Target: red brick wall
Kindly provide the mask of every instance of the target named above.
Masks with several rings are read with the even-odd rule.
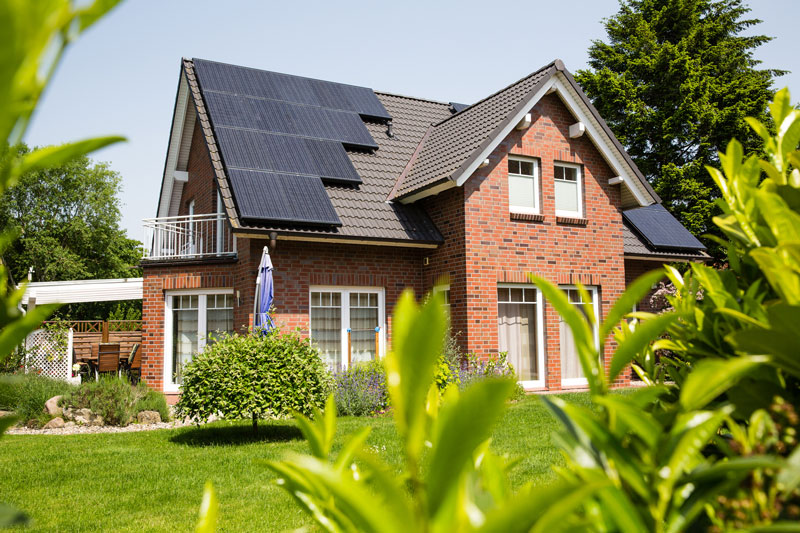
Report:
[[[466,303],[466,350],[478,354],[496,353],[498,349],[496,288],[499,282],[527,282],[526,272],[532,272],[558,284],[581,283],[598,286],[601,315],[624,290],[625,280],[619,186],[608,186],[608,180],[615,176],[587,136],[570,140],[567,128],[576,121],[555,94],[543,98],[532,111],[532,125],[524,131],[515,131],[490,155],[490,165],[476,172],[464,185],[464,276]],[[542,222],[512,220],[509,214],[507,159],[509,154],[530,156],[539,159]],[[579,225],[556,222],[553,166],[556,161],[576,163],[583,166],[583,201],[586,224]],[[546,385],[550,389],[561,388],[558,314],[548,305],[545,310]],[[449,200],[445,192],[425,206],[432,215],[439,209],[446,211]],[[606,353],[613,351],[613,342],[606,345]]]
[[[451,302],[451,332],[455,335],[462,351],[466,351],[468,334],[467,312],[466,257],[465,227],[464,223],[465,211],[463,188],[446,190],[435,197],[422,200],[422,206],[430,216],[444,238],[444,243],[436,249],[426,251],[425,256],[429,258],[429,264],[423,267],[424,291],[429,291],[439,282],[449,283]]]
[[[653,270],[662,269],[665,263],[659,261],[637,260],[630,260],[625,260],[625,268],[626,286],[633,282],[642,275]],[[650,296],[656,291],[652,290],[637,304],[637,310],[648,312],[658,312],[659,310],[650,306]]]
[[[199,119],[195,124],[187,166],[189,177],[183,188],[179,212],[180,216],[187,215],[190,201],[195,200],[194,214],[216,213],[216,183],[213,168]]]
[[[142,360],[142,378],[152,387],[158,390],[163,390],[165,291],[174,290],[209,288],[231,288],[236,287],[231,263],[213,263],[215,264],[191,265],[182,264],[164,265],[145,264],[143,268]]]

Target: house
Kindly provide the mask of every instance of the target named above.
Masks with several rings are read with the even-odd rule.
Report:
[[[150,385],[171,394],[179,391],[181,366],[203,347],[209,332],[243,330],[252,322],[257,264],[266,245],[274,265],[275,322],[311,337],[330,366],[340,367],[384,354],[392,338],[391,311],[403,289],[410,287],[418,294],[442,289],[463,351],[483,355],[507,351],[526,389],[554,390],[585,385],[568,329],[526,276],[531,272],[562,285],[575,305],[603,315],[633,278],[666,262],[707,259],[703,246],[660,205],[661,201],[559,59],[473,105],[439,102],[198,59],[182,60],[173,119],[156,218],[146,220],[148,256],[143,262],[143,376]],[[582,299],[575,284],[587,286],[590,298]]]

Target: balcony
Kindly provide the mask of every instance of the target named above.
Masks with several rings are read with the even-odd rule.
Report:
[[[202,214],[185,216],[152,218],[143,220],[144,231],[145,261],[206,260],[214,258],[226,258],[236,257],[236,239],[224,214]]]

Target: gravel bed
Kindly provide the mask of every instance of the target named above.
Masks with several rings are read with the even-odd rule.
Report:
[[[134,423],[124,427],[112,426],[92,426],[78,425],[54,429],[33,429],[19,426],[10,428],[5,432],[9,435],[64,435],[83,434],[106,433],[120,433],[146,431],[165,429],[173,429],[193,425],[190,421],[172,421],[153,424],[140,424]]]

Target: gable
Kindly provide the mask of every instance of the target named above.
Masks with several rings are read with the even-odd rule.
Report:
[[[434,126],[432,131],[419,149],[420,155],[414,163],[399,179],[392,199],[407,203],[454,186],[462,186],[485,161],[498,145],[524,120],[529,112],[544,95],[556,93],[576,119],[584,125],[587,134],[616,175],[615,184],[622,184],[641,207],[658,202],[659,198],[561,62],[556,61],[514,84]]]

